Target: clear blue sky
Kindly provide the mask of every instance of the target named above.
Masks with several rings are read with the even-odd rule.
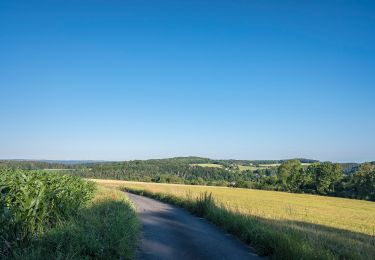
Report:
[[[118,0],[52,1],[0,1],[0,158],[61,159],[89,159],[122,160],[195,155],[216,158],[261,159],[278,159],[300,157],[337,161],[358,161],[375,160],[375,1],[122,1]]]

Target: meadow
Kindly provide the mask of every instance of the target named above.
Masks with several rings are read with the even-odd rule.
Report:
[[[252,166],[242,165],[238,165],[238,169],[241,171],[247,171],[245,170],[251,171],[255,171],[259,169],[267,169],[272,167],[260,166],[261,165],[257,166]]]
[[[294,256],[316,257],[326,259],[375,259],[375,203],[367,201],[312,195],[259,190],[172,184],[161,184],[105,180],[96,180],[102,185],[117,188],[125,188],[133,192],[141,193],[189,208],[204,194],[212,194],[215,209],[202,214],[213,222],[233,233],[256,248],[260,254],[273,255],[277,258],[286,258]]]
[[[265,169],[276,168],[281,165],[279,164],[281,163],[275,163],[273,164],[267,164],[249,165],[236,165],[240,171],[247,171],[245,170],[251,171],[255,171],[261,169]],[[225,168],[224,166],[220,164],[206,163],[200,163],[198,164],[191,164],[192,166],[196,166],[208,168],[220,168],[224,169]],[[307,166],[311,164],[308,163],[302,163],[303,166]]]
[[[201,163],[199,164],[189,164],[192,166],[206,167],[211,168],[224,168],[224,166],[219,164],[207,163]]]

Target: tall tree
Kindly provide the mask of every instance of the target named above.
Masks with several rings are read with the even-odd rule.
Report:
[[[289,185],[289,181],[292,179],[296,179],[302,168],[302,166],[299,160],[290,160],[283,162],[278,168],[278,172],[277,174],[278,180],[284,190],[286,190],[290,191],[291,187]]]
[[[375,167],[373,164],[369,163],[365,163],[360,166],[358,170],[353,176],[353,177],[355,188],[360,199],[361,198],[366,199],[375,200]]]
[[[319,194],[323,194],[334,193],[335,191],[335,187],[342,178],[344,177],[342,167],[338,164],[333,164],[329,162],[326,162],[312,166],[314,167],[313,171],[315,176],[314,175],[316,190]]]

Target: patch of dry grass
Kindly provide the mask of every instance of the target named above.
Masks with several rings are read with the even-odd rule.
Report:
[[[161,192],[178,196],[184,197],[188,194],[197,197],[203,192],[207,192],[211,193],[217,202],[229,208],[239,212],[269,219],[287,220],[298,221],[338,228],[370,235],[375,236],[375,203],[368,201],[340,198],[312,195],[250,189],[204,186],[199,186],[176,184],[164,184],[122,181],[106,180],[93,180],[108,186],[115,187],[124,186],[134,188],[140,188],[155,192]]]
[[[291,234],[291,237],[299,237],[307,245],[318,250],[327,250],[339,258],[374,259],[375,255],[375,202],[313,195],[260,190],[229,188],[223,187],[198,186],[178,184],[164,184],[106,180],[94,180],[103,185],[116,188],[126,187],[131,189],[142,190],[160,197],[164,194],[178,198],[183,201],[199,198],[204,192],[211,193],[217,205],[233,213],[258,219],[266,229],[271,230],[279,234]]]

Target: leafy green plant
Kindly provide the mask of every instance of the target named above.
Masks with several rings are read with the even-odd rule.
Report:
[[[138,240],[139,222],[133,205],[123,192],[113,189],[105,188],[98,185],[93,198],[85,207],[81,208],[75,216],[66,221],[62,224],[48,230],[42,235],[37,238],[32,239],[25,244],[14,249],[10,258],[16,260],[63,259],[75,259],[79,260],[84,259],[133,259]]]
[[[79,208],[83,206],[92,198],[95,187],[93,183],[87,182],[77,177],[72,176],[58,175],[41,171],[27,171],[7,169],[0,169],[0,256],[5,256],[9,254],[13,248],[21,245],[33,238],[37,238],[43,234],[48,230],[65,221],[77,214]]]

